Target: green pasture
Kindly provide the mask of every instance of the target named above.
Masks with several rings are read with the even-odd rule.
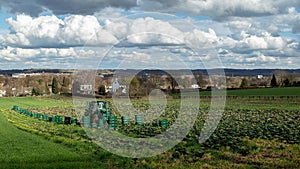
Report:
[[[16,97],[11,97],[9,98],[0,98],[0,109],[7,108],[12,108],[13,105],[17,105],[24,108],[37,107],[49,107],[64,106],[66,107],[71,106],[71,101],[72,101],[69,97],[68,99],[57,97]]]
[[[300,87],[287,87],[285,88],[270,88],[252,89],[247,89],[231,90],[227,90],[226,93],[227,96],[268,96],[300,96]],[[212,92],[208,91],[203,91],[205,92],[200,92],[200,97],[201,96],[211,96],[212,94]],[[199,94],[199,93],[184,93],[184,96],[193,96]],[[224,94],[217,91],[214,91],[213,95],[217,95]]]
[[[46,140],[42,137],[20,130],[7,121],[2,114],[2,110],[1,109],[0,116],[0,168],[83,168],[87,167],[88,168],[96,165],[92,163],[87,163],[91,159],[87,156],[83,156],[77,152],[71,149],[59,144]]]

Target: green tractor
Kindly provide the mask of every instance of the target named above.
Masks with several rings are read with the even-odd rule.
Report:
[[[109,118],[111,117],[111,111],[110,104],[109,102],[101,101],[90,101],[92,102],[88,102],[87,107],[84,114],[83,121],[83,126],[86,127],[99,128],[103,128],[107,126]]]

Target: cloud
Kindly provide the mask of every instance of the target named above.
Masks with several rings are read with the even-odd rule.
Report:
[[[121,0],[123,1],[115,0],[74,0],[71,1],[67,0],[29,0],[23,1],[15,0],[12,0],[8,1],[1,1],[0,3],[0,7],[4,7],[9,8],[9,9],[11,13],[24,13],[28,14],[32,16],[37,16],[41,13],[49,10],[53,12],[53,13],[57,15],[66,14],[92,14],[104,8],[108,7],[112,7],[128,9],[136,6],[136,0]]]
[[[14,0],[0,2],[0,7],[4,7],[9,8],[11,13],[25,13],[34,16],[38,16],[41,12],[50,11],[57,15],[66,14],[81,14],[83,15],[92,14],[108,7],[127,9],[139,9],[154,12],[177,13],[181,12],[197,15],[208,16],[217,20],[222,20],[225,18],[233,16],[245,17],[262,16],[286,13],[289,7],[300,7],[300,2],[297,0],[225,0],[184,0],[114,0],[74,0],[70,1],[66,0],[28,0],[24,1]]]
[[[277,49],[279,50],[284,48],[285,46],[286,48],[287,42],[281,37],[274,37],[269,33],[265,32],[262,36],[250,35],[244,32],[243,31],[241,36],[244,38],[238,43],[237,47],[240,48],[246,48],[250,50],[268,49],[269,50]]]
[[[129,28],[129,33],[128,42],[136,44],[179,44],[183,42],[182,32],[167,22],[153,19],[153,18],[148,17],[146,18],[140,18],[133,21]]]
[[[60,48],[65,47],[79,46],[90,45],[100,45],[113,44],[117,42],[117,39],[109,32],[103,29],[99,23],[96,17],[92,16],[73,15],[66,18],[62,20],[53,15],[51,16],[42,16],[35,18],[27,15],[21,14],[22,15],[17,15],[16,19],[9,18],[7,21],[10,26],[11,32],[6,38],[5,36],[4,45],[8,46],[23,47],[37,48],[42,47],[56,47]]]
[[[197,15],[208,16],[218,20],[222,20],[225,18],[233,16],[246,17],[260,16],[273,15],[283,13],[285,13],[288,7],[300,7],[300,2],[297,0],[279,0],[275,1],[271,0],[221,0],[223,1],[217,0],[197,0],[199,1],[191,0],[165,0],[167,1],[161,0],[139,0],[138,4],[142,9],[150,11],[172,12],[175,13],[180,12],[184,12],[189,13],[193,15]]]
[[[85,16],[79,15],[72,15],[62,19],[60,19],[53,15],[51,16],[41,16],[34,18],[24,14],[17,15],[16,19],[10,18],[6,20],[10,26],[11,33],[0,39],[3,45],[7,46],[29,48],[57,48],[80,47],[113,45],[120,42],[119,46],[160,46],[171,45],[194,44],[200,46],[208,46],[218,42],[218,38],[214,30],[210,29],[208,32],[195,29],[191,32],[184,32],[180,30],[166,21],[158,20],[151,17],[131,19],[126,19],[116,22],[106,21],[108,25],[102,26],[95,16],[89,15]]]
[[[24,14],[20,14],[13,18],[6,19],[9,26],[10,33],[4,33],[0,35],[0,53],[4,61],[23,63],[40,62],[45,66],[47,60],[56,60],[58,65],[66,64],[75,58],[89,65],[94,65],[97,63],[89,63],[85,60],[90,59],[90,62],[94,62],[93,58],[97,55],[100,57],[102,53],[94,51],[93,47],[105,48],[117,43],[122,40],[116,47],[117,49],[132,52],[135,50],[143,50],[148,51],[150,56],[157,56],[162,64],[166,59],[177,59],[173,56],[179,55],[188,62],[196,66],[199,66],[196,54],[186,50],[186,44],[191,47],[216,49],[215,50],[227,65],[244,64],[249,66],[266,64],[272,66],[280,65],[279,60],[297,61],[297,59],[300,55],[300,48],[299,41],[296,37],[299,29],[300,14],[293,8],[288,8],[287,13],[280,14],[272,16],[245,18],[239,16],[231,17],[227,17],[223,22],[219,22],[212,20],[198,20],[192,17],[177,20],[173,18],[169,20],[168,18],[152,16],[147,17],[146,14],[129,17],[124,17],[123,10],[111,8],[107,8],[93,15],[72,15],[62,18],[55,15],[34,17]],[[130,56],[120,52],[107,61],[107,65],[114,65],[121,59]],[[216,56],[214,55],[207,55],[201,60],[212,61]],[[189,24],[196,23],[198,27],[186,28],[185,21]],[[129,57],[136,57],[138,61],[145,55],[134,54]],[[158,50],[152,53],[153,48],[165,49],[165,52]],[[172,10],[172,3],[168,3]],[[85,49],[82,51],[78,50],[81,48]],[[297,65],[293,63],[288,65]],[[108,17],[113,14],[112,18]],[[105,49],[101,52],[105,53]]]

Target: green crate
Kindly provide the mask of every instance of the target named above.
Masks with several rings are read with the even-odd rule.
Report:
[[[111,116],[107,114],[103,114],[103,118],[104,120],[108,120],[110,117]]]
[[[160,124],[161,127],[168,127],[168,121],[164,119],[165,120],[160,120],[159,124]]]
[[[129,124],[129,118],[127,116],[123,116],[122,119],[122,124],[124,125]]]
[[[43,114],[42,117],[42,118],[44,121],[48,121],[48,115],[47,114]]]
[[[91,124],[92,128],[97,128],[98,127],[97,123],[93,123]]]
[[[104,128],[104,120],[103,119],[99,119],[98,123],[99,127],[100,128]]]
[[[110,111],[106,111],[106,113],[104,113],[108,116],[106,117],[111,117],[111,112]]]
[[[38,113],[36,114],[35,114],[34,118],[38,119],[42,119],[41,118],[42,115]]]
[[[56,120],[55,116],[54,115],[52,118],[52,122],[54,122],[55,124]]]
[[[71,124],[73,125],[77,125],[77,119],[71,119]]]
[[[13,110],[18,111],[19,109],[19,107],[15,105],[13,106]]]
[[[64,124],[68,124],[67,125],[71,124],[71,117],[64,117]]]
[[[109,129],[111,129],[115,130],[117,128],[118,122],[118,118],[115,116],[111,117],[110,116],[108,123],[109,121]]]
[[[58,123],[62,123],[63,122],[63,118],[60,116],[55,116],[54,119],[55,122]]]
[[[90,127],[90,116],[83,116],[83,126],[86,127]]]
[[[143,125],[143,118],[141,114],[137,114],[139,115],[135,115],[135,118],[136,124],[141,125]]]

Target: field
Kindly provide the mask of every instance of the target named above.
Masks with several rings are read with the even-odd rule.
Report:
[[[94,143],[92,139],[88,137],[83,129],[79,126],[65,125],[46,122],[28,117],[11,110],[13,105],[17,105],[23,108],[38,112],[45,112],[56,115],[71,115],[75,112],[72,106],[72,98],[55,96],[51,97],[0,98],[0,151],[0,168],[297,168],[300,164],[300,98],[288,99],[262,100],[247,98],[234,99],[226,101],[226,107],[219,125],[210,138],[202,144],[197,143],[200,132],[204,125],[211,100],[201,100],[200,109],[189,104],[190,110],[197,111],[198,116],[193,127],[184,140],[171,149],[158,156],[140,159],[120,157],[104,150]],[[160,133],[165,129],[152,127],[150,123],[140,127],[132,123],[127,126],[118,125],[118,131],[132,137],[147,138]],[[261,95],[280,96],[294,95],[299,96],[299,88],[289,88],[285,89],[277,89],[283,92],[279,94],[272,89],[263,89],[232,91],[227,92],[241,92],[231,94],[241,96],[246,92],[250,96],[261,93]],[[159,117],[168,119],[169,125],[173,124],[175,116],[177,117],[179,100],[170,98],[166,107],[166,111]],[[132,100],[137,109],[146,110],[149,106],[148,100]],[[116,116],[120,116],[114,107],[113,111]],[[127,105],[124,103],[125,110]]]
[[[300,87],[288,87],[284,88],[263,88],[259,89],[235,90],[228,90],[226,94],[228,96],[268,96],[300,96]],[[211,92],[205,91],[203,92],[202,93],[201,91],[200,96],[211,96]],[[185,93],[184,95],[192,96],[195,95],[200,93],[186,93]],[[215,94],[217,95],[219,94],[216,90]]]

